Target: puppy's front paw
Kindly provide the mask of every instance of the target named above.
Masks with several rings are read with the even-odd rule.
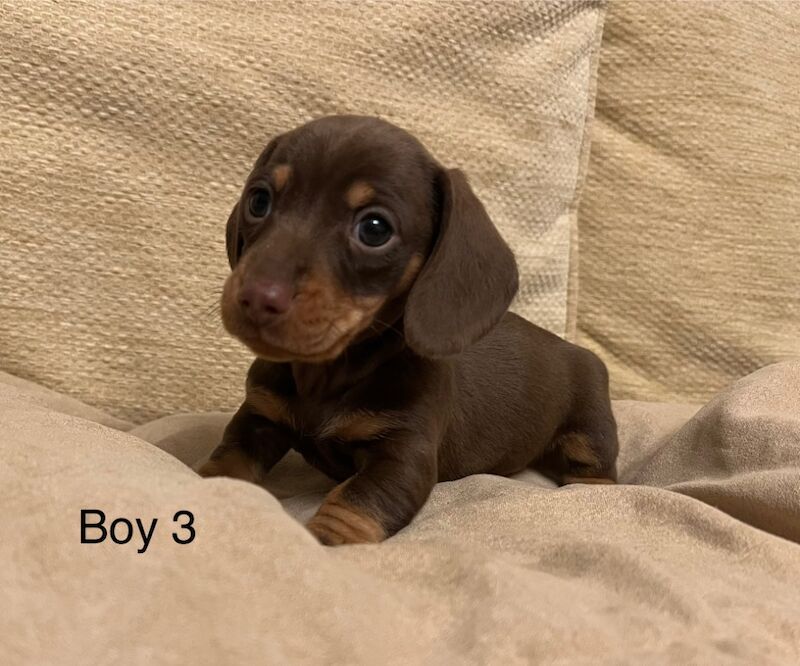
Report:
[[[351,505],[344,503],[334,489],[322,505],[315,516],[308,522],[307,529],[324,545],[334,546],[348,544],[377,543],[384,540],[387,536],[382,526],[373,518]]]
[[[206,462],[196,470],[198,474],[202,477],[207,478],[212,477],[219,476],[223,475],[221,471],[220,466],[217,461],[210,460]]]
[[[202,465],[196,472],[203,477],[214,477],[223,476],[253,482],[257,482],[256,463],[242,452],[236,449],[232,449],[217,457],[212,458]]]

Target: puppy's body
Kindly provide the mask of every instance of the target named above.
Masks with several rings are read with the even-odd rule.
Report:
[[[615,424],[608,405],[608,379],[605,367],[593,353],[567,342],[509,312],[496,328],[456,358],[451,365],[453,410],[439,454],[441,480],[451,480],[470,474],[485,472],[503,475],[513,474],[532,464],[558,481],[569,477],[615,478],[615,462],[617,449]],[[593,444],[586,452],[577,442],[584,437]],[[549,449],[565,456],[563,461],[557,456],[545,456]]]
[[[255,413],[285,425],[292,447],[328,476],[343,482],[358,471],[357,452],[372,441],[416,432],[435,441],[437,480],[454,480],[474,473],[512,474],[542,460],[542,456],[557,439],[582,434],[595,441],[613,441],[614,425],[603,401],[607,376],[603,364],[590,352],[569,343],[509,312],[497,327],[463,353],[449,360],[422,359],[407,347],[395,344],[395,329],[368,343],[367,361],[359,357],[357,346],[350,357],[316,368],[294,368],[301,380],[297,381],[291,365],[257,360],[249,370],[247,406]],[[601,448],[594,465],[585,464],[592,474],[612,472],[614,449]],[[556,477],[567,470],[544,467],[542,471]],[[376,349],[380,344],[383,357],[375,363]],[[580,472],[581,461],[574,460],[574,475]]]
[[[405,526],[424,503],[437,480],[450,480],[476,473],[512,474],[532,464],[558,481],[614,482],[617,449],[616,428],[610,407],[606,369],[597,357],[505,311],[517,287],[514,259],[460,173],[440,167],[410,135],[375,118],[341,117],[318,120],[273,142],[258,161],[242,199],[228,223],[228,250],[233,270],[223,294],[223,319],[227,328],[259,354],[248,375],[246,400],[228,427],[224,439],[200,473],[229,475],[257,482],[291,447],[339,483],[308,526],[324,544],[380,541]]]

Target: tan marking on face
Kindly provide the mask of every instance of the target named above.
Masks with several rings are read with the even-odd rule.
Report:
[[[399,294],[407,290],[411,285],[421,270],[424,260],[422,256],[418,254],[414,254],[410,259],[399,282],[396,289]]]
[[[216,477],[220,476],[227,477],[253,482],[257,482],[258,476],[258,467],[256,462],[239,449],[235,448],[230,448],[219,456],[211,459],[200,467],[198,474],[203,477]]]
[[[613,479],[602,477],[590,477],[568,476],[564,476],[561,481],[564,485],[576,483],[585,484],[608,484],[612,485],[617,483]]]
[[[399,415],[389,412],[379,413],[363,410],[335,415],[322,426],[318,434],[322,438],[333,438],[346,441],[359,441],[373,439],[385,434],[387,431],[401,426],[404,422]]]
[[[357,209],[364,206],[372,200],[375,195],[375,190],[368,182],[359,180],[354,182],[349,188],[345,195],[345,199],[348,205],[351,209]]]
[[[286,184],[292,172],[291,166],[287,164],[280,164],[273,168],[272,173],[273,186],[276,192],[279,192]]]
[[[587,435],[580,433],[570,433],[563,436],[559,439],[559,444],[563,452],[571,462],[592,466],[596,466],[599,461],[598,456],[592,448],[590,440]]]
[[[332,274],[323,267],[319,267],[299,284],[292,308],[284,319],[267,330],[260,330],[246,318],[238,303],[238,293],[252,265],[257,265],[258,257],[255,253],[245,255],[226,280],[221,301],[222,321],[227,331],[238,338],[260,357],[273,361],[288,361],[319,362],[332,360],[339,356],[355,337],[370,325],[373,317],[385,302],[387,296],[354,296],[340,288]]]
[[[342,499],[342,491],[349,481],[335,487],[328,495],[315,515],[309,522],[307,526],[320,542],[326,545],[336,545],[366,543],[377,543],[384,540],[387,536],[385,531],[378,521],[360,509]]]
[[[369,326],[374,316],[386,300],[386,296],[355,296],[346,292],[339,287],[332,275],[325,271],[319,271],[314,275],[310,276],[300,285],[295,301],[295,315],[289,323],[291,330],[288,338],[300,342],[300,346],[319,349],[313,354],[314,360],[330,360],[337,357],[350,343],[356,336]]]
[[[288,402],[283,398],[263,387],[254,387],[248,386],[247,389],[245,402],[255,411],[260,415],[277,424],[283,424],[293,428],[295,427],[295,420],[289,408]]]

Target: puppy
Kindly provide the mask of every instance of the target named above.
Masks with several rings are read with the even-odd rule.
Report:
[[[369,117],[335,116],[316,120],[273,139],[259,157],[228,220],[226,239],[231,272],[224,285],[221,307],[224,327],[257,354],[246,381],[246,399],[225,430],[222,442],[199,472],[205,476],[223,475],[258,482],[292,448],[309,462],[338,482],[307,526],[323,544],[380,542],[408,524],[423,505],[436,483],[478,473],[510,475],[531,465],[562,483],[613,483],[618,446],[605,366],[596,356],[506,311],[519,285],[514,257],[460,171],[442,167],[412,135],[384,121]]]

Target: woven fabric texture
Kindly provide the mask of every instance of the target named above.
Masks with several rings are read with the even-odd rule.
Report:
[[[610,4],[603,40],[590,165],[580,210],[580,293],[578,305],[579,340],[600,354],[609,365],[614,397],[700,401],[727,383],[773,361],[800,356],[800,89],[800,2],[631,2],[620,0]]]
[[[109,3],[96,1],[4,3],[0,17],[0,238],[0,368],[64,392],[125,418],[139,420],[177,411],[232,408],[240,399],[249,354],[223,332],[213,309],[225,275],[224,224],[250,166],[270,136],[317,116],[337,112],[379,115],[414,132],[443,163],[465,169],[488,210],[516,252],[523,277],[515,311],[558,333],[565,333],[572,236],[592,105],[593,72],[604,10],[603,3],[572,0],[443,2],[291,2],[276,4],[239,2]]]

